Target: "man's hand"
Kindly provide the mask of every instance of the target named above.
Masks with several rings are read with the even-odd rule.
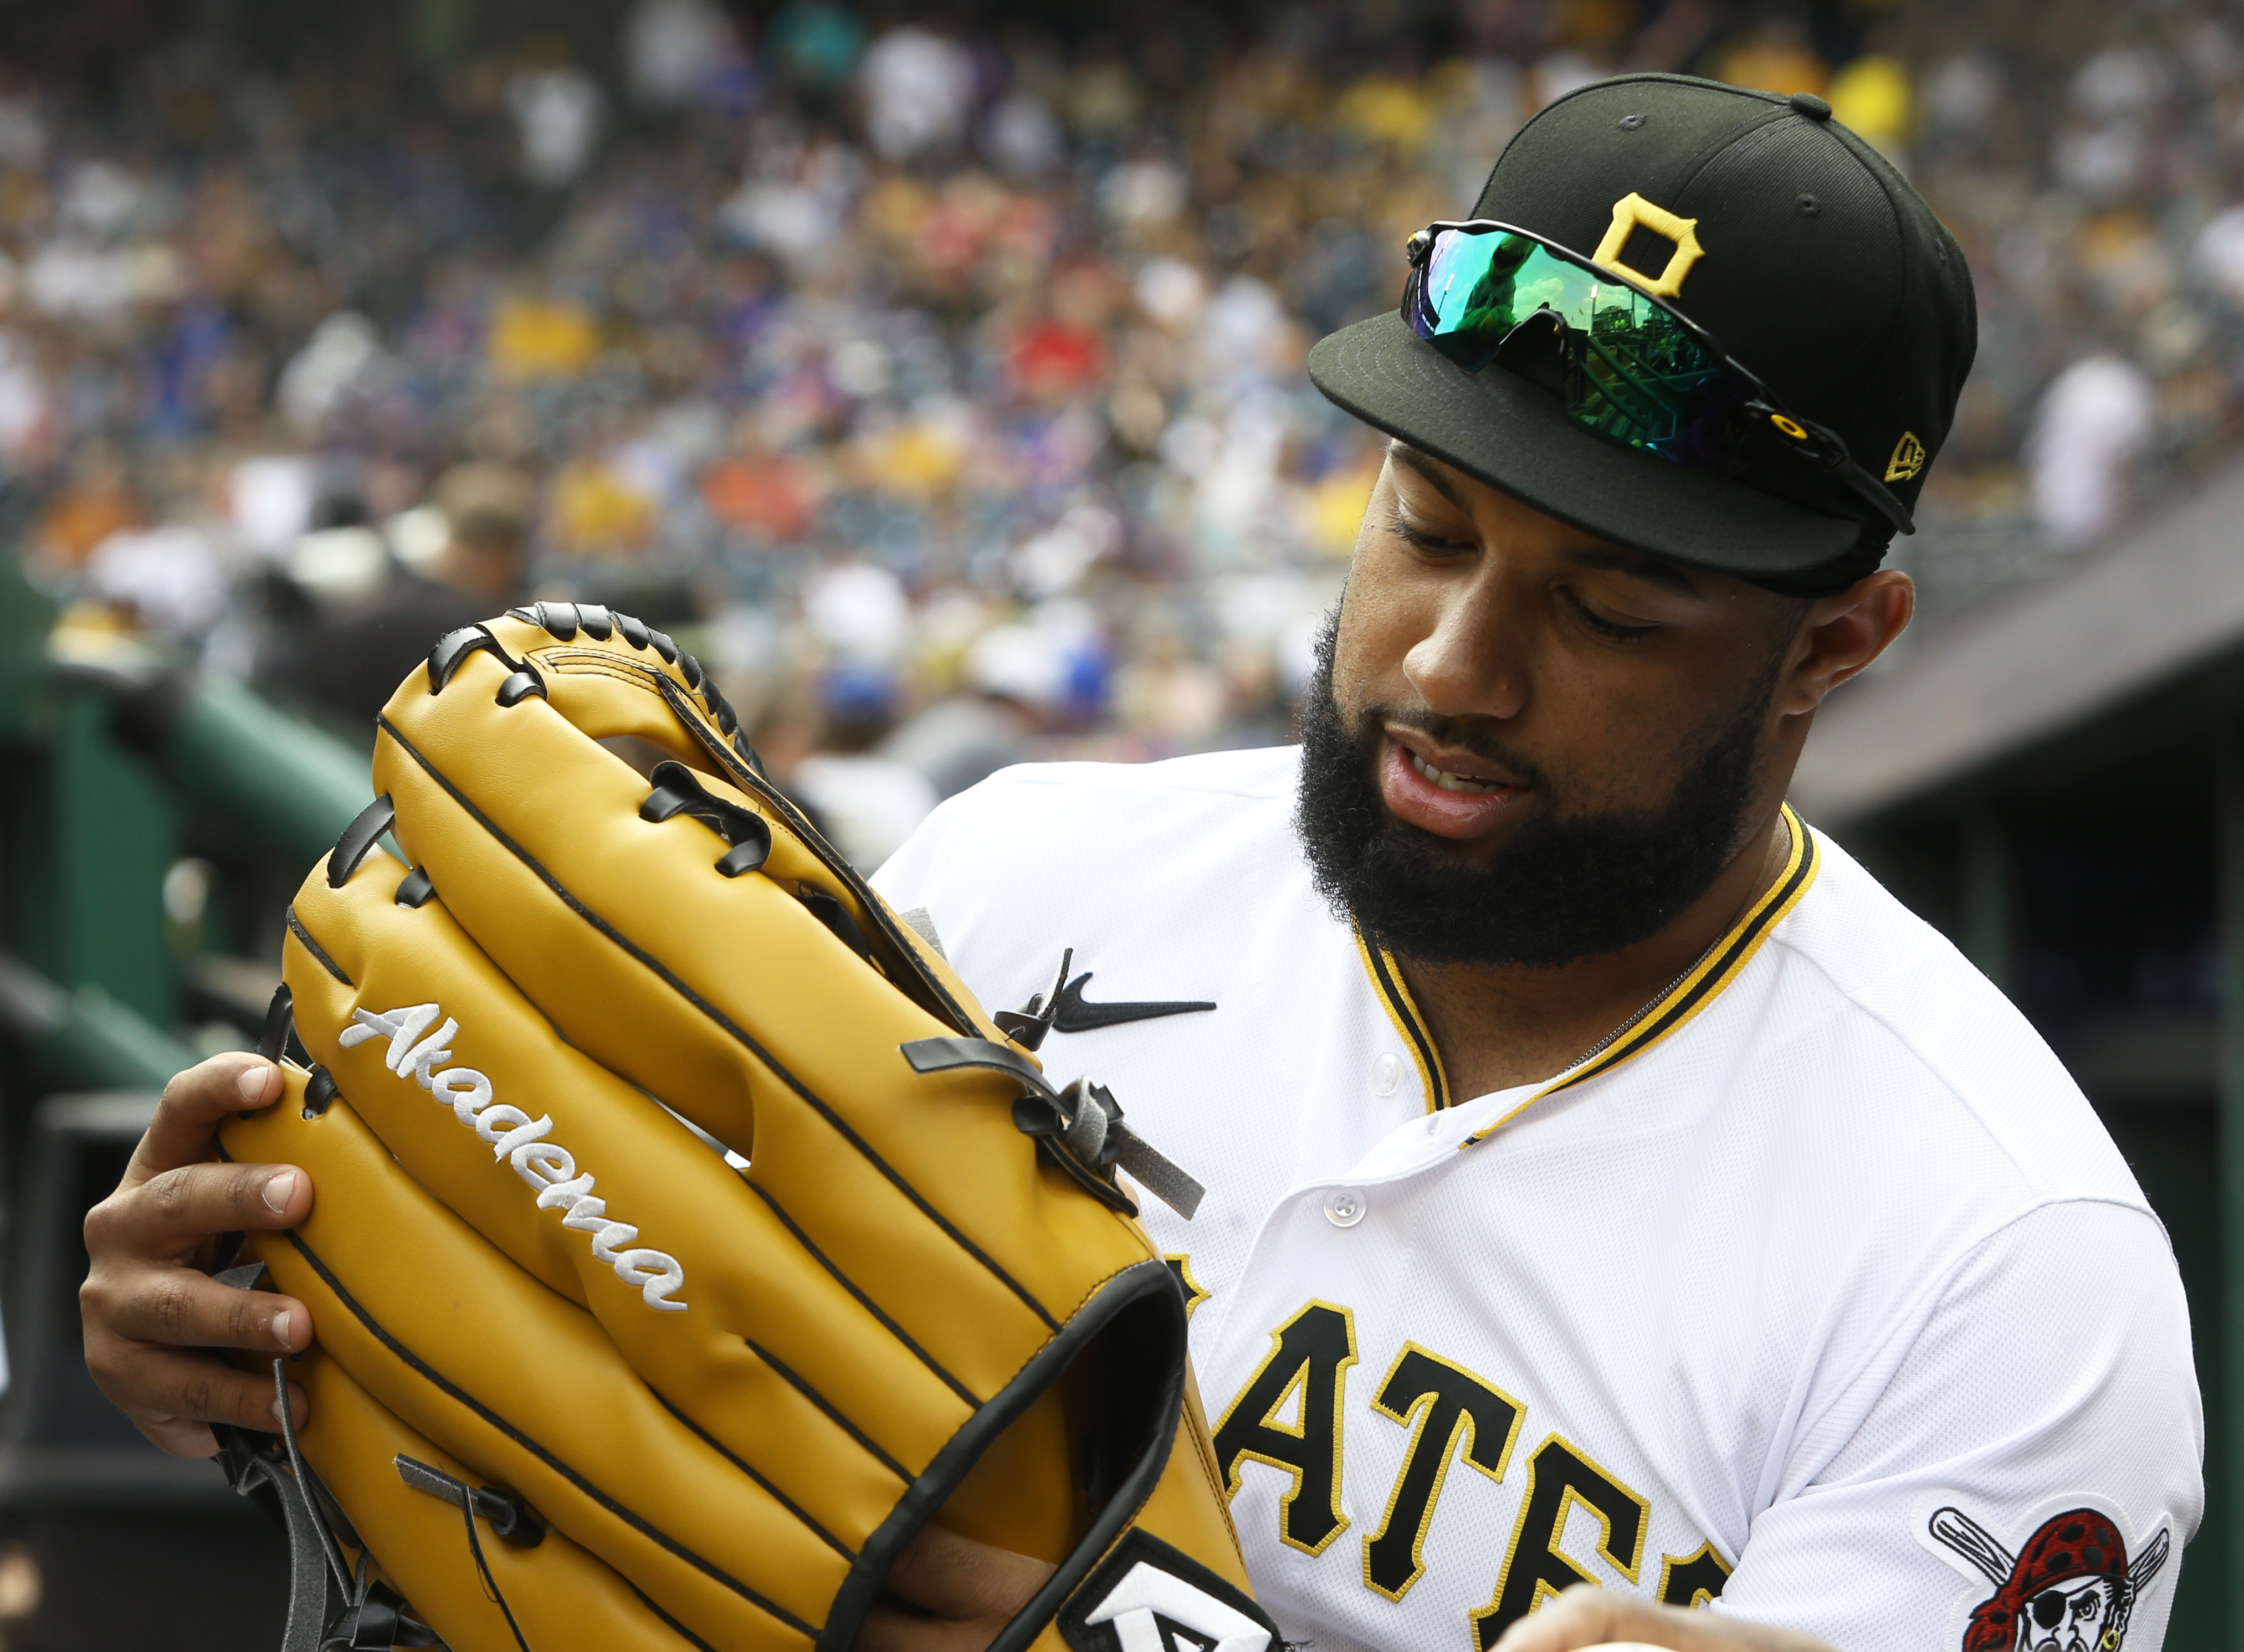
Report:
[[[982,1652],[1051,1574],[1051,1566],[929,1525],[901,1553],[859,1635],[860,1652]],[[1673,1649],[1673,1652],[1835,1652],[1825,1642],[1807,1635],[1710,1613],[1657,1605],[1587,1584],[1576,1586],[1511,1627],[1492,1652],[1565,1652],[1619,1644]]]
[[[1054,1571],[1052,1566],[928,1525],[900,1553],[857,1637],[858,1652],[983,1652]]]
[[[283,1090],[279,1068],[253,1055],[230,1054],[214,1057],[172,1078],[116,1191],[87,1213],[84,1231],[91,1264],[80,1292],[87,1365],[99,1387],[155,1445],[176,1455],[210,1456],[218,1449],[207,1422],[220,1421],[270,1432],[278,1423],[271,1379],[233,1368],[209,1349],[239,1348],[271,1355],[298,1352],[311,1345],[313,1329],[306,1305],[291,1297],[231,1289],[209,1278],[222,1237],[249,1229],[287,1230],[304,1219],[313,1204],[309,1178],[295,1167],[220,1163],[214,1148],[217,1128],[230,1114],[271,1105]],[[291,1386],[293,1417],[300,1427],[308,1417],[306,1395]]]
[[[1566,1652],[1619,1643],[1671,1649],[1675,1652],[1834,1652],[1827,1644],[1810,1635],[1712,1613],[1653,1604],[1590,1584],[1578,1584],[1514,1623],[1499,1640],[1491,1652]]]

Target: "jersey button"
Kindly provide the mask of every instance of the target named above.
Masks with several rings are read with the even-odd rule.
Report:
[[[1325,1213],[1329,1222],[1337,1228],[1350,1229],[1361,1222],[1368,1210],[1368,1203],[1362,1193],[1354,1190],[1343,1190],[1329,1194],[1325,1204]]]
[[[1372,1064],[1373,1088],[1375,1095],[1383,1098],[1393,1095],[1399,1086],[1402,1075],[1402,1064],[1399,1057],[1391,1052],[1377,1055]]]

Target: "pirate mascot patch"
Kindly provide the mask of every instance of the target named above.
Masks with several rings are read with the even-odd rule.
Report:
[[[1961,1558],[1994,1586],[1995,1593],[1971,1610],[1961,1652],[2119,1652],[2134,1604],[2168,1558],[2169,1536],[2162,1527],[2131,1565],[2124,1539],[2113,1520],[2094,1509],[2078,1508],[2058,1514],[2043,1522],[2014,1556],[1986,1527],[1951,1506],[1934,1513],[1928,1526],[1930,1538]]]

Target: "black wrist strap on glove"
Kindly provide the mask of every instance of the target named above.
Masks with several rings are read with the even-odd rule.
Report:
[[[287,1537],[290,1554],[290,1603],[280,1652],[365,1652],[437,1645],[436,1634],[416,1618],[395,1591],[373,1577],[363,1552],[355,1572],[347,1566],[319,1505],[318,1483],[297,1447],[288,1401],[285,1358],[272,1362],[281,1433],[277,1436],[220,1424],[213,1426],[220,1445],[220,1462],[236,1494],[250,1497],[280,1524]],[[216,1275],[217,1282],[239,1289],[267,1289],[270,1275],[263,1264],[252,1264]]]

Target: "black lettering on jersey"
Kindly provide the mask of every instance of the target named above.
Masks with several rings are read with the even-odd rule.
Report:
[[[1185,1294],[1187,1318],[1203,1303],[1213,1294],[1200,1285],[1193,1274],[1188,1253],[1165,1253],[1163,1258]]]
[[[1424,1573],[1423,1547],[1452,1458],[1459,1457],[1492,1480],[1502,1481],[1524,1412],[1521,1403],[1472,1373],[1411,1343],[1406,1343],[1383,1379],[1372,1410],[1413,1429],[1380,1529],[1364,1542],[1363,1564],[1366,1587],[1398,1602]]]
[[[1658,1600],[1663,1603],[1694,1608],[1710,1605],[1721,1593],[1731,1568],[1714,1553],[1710,1541],[1691,1555],[1684,1557],[1664,1556]]]
[[[1544,1440],[1529,1460],[1526,1492],[1491,1604],[1472,1615],[1477,1648],[1485,1652],[1511,1624],[1535,1609],[1545,1599],[1578,1582],[1601,1582],[1559,1547],[1570,1512],[1578,1503],[1593,1514],[1602,1529],[1597,1546],[1599,1555],[1632,1584],[1637,1583],[1649,1509],[1646,1500],[1555,1433]]]
[[[1321,1554],[1348,1522],[1339,1508],[1342,1453],[1340,1424],[1347,1370],[1356,1359],[1351,1311],[1313,1299],[1272,1334],[1273,1350],[1233,1400],[1214,1432],[1214,1449],[1227,1496],[1237,1496],[1242,1460],[1261,1461],[1288,1472],[1294,1483],[1281,1499],[1281,1535],[1284,1543],[1314,1555]],[[1297,1400],[1299,1426],[1280,1420],[1280,1413]]]

